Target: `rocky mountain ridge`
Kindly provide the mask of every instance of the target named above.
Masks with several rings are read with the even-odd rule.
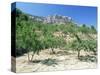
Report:
[[[44,17],[34,16],[30,16],[31,19],[38,21],[43,21],[41,22],[46,23],[55,24],[53,23],[58,24],[66,24],[67,22],[71,22],[72,20],[72,18],[68,16],[64,16],[55,14],[56,15],[51,15]]]

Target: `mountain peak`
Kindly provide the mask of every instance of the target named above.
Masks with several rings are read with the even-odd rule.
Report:
[[[44,23],[51,23],[64,24],[68,22],[72,21],[72,18],[67,16],[57,15],[59,14],[53,14],[55,15],[50,15],[44,18]]]
[[[72,20],[72,18],[68,16],[64,16],[56,14],[52,15],[49,15],[45,17],[34,16],[30,16],[30,18],[35,20],[38,21],[42,21],[44,23],[57,24],[66,24],[67,22],[71,22]]]

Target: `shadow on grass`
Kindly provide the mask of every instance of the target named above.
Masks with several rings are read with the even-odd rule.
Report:
[[[55,59],[47,58],[49,59],[41,60],[34,60],[33,63],[39,63],[49,66],[57,65],[57,62],[59,62]]]
[[[97,62],[97,57],[95,56],[85,55],[87,56],[80,56],[79,59],[80,61],[87,62]]]

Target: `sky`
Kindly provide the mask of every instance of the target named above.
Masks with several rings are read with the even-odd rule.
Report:
[[[45,4],[41,3],[43,4],[39,3],[29,3],[17,2],[16,4],[16,8],[18,8],[24,12],[28,14],[39,16],[45,16],[43,17],[50,15],[59,14],[57,15],[67,16],[71,17],[74,21],[76,23],[80,25],[83,24],[85,24],[89,26],[94,25],[92,26],[97,27],[97,7],[83,6],[78,6],[70,5],[66,5],[52,4]]]

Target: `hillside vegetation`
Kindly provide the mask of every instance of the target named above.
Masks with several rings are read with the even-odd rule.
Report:
[[[44,50],[49,50],[47,51],[51,53],[49,54],[56,54],[56,49],[59,49],[63,51],[63,50],[67,52],[67,51],[71,50],[72,51],[76,51],[77,53],[77,55],[78,59],[82,59],[80,53],[82,51],[93,52],[93,55],[97,55],[97,31],[94,26],[88,27],[88,26],[84,24],[80,26],[72,22],[68,22],[65,24],[56,24],[44,23],[40,21],[37,21],[29,17],[29,15],[22,12],[21,10],[17,9],[16,10],[16,52],[17,56],[21,56],[25,53],[27,53],[28,58],[28,62],[30,62],[34,60],[34,56],[35,54],[38,55]],[[30,53],[30,52],[32,52],[31,56]]]

